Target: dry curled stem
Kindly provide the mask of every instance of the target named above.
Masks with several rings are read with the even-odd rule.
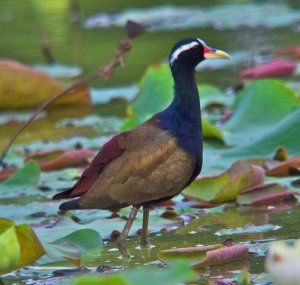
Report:
[[[3,169],[6,168],[6,163],[5,165],[4,160],[10,148],[18,136],[40,113],[42,111],[51,104],[51,103],[65,95],[71,93],[77,89],[82,87],[88,84],[94,80],[98,78],[106,79],[107,80],[112,78],[117,68],[124,65],[124,60],[126,55],[130,50],[132,46],[131,43],[131,39],[138,36],[143,32],[143,28],[138,24],[129,20],[126,25],[126,31],[127,35],[119,44],[117,48],[115,56],[111,62],[104,66],[94,73],[82,80],[76,83],[62,92],[51,97],[46,101],[34,110],[34,111],[30,118],[16,129],[16,131],[12,134],[2,152],[0,159],[0,165]]]

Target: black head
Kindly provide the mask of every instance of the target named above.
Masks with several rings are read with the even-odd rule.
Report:
[[[177,65],[182,65],[189,66],[194,68],[202,61],[209,58],[231,58],[228,54],[220,50],[215,49],[208,46],[206,44],[204,41],[198,38],[187,38],[189,39],[184,39],[176,43],[173,48],[170,55],[169,59],[169,63],[171,68]]]

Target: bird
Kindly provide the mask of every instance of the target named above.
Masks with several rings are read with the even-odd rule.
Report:
[[[187,38],[177,42],[172,48],[169,58],[169,65],[174,82],[174,98],[168,107],[133,129],[115,135],[103,146],[82,174],[73,187],[55,195],[53,199],[74,199],[60,204],[60,210],[96,209],[113,210],[133,206],[122,232],[117,240],[117,244],[122,255],[128,254],[126,243],[130,229],[136,217],[138,210],[143,206],[143,218],[140,244],[149,248],[150,244],[148,237],[149,209],[152,205],[171,199],[188,186],[199,174],[202,168],[203,152],[203,141],[200,102],[195,75],[195,68],[201,62],[207,59],[230,58],[228,53],[208,46],[201,38]]]

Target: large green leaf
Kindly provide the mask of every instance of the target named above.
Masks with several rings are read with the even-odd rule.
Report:
[[[272,129],[276,132],[278,132],[278,138],[284,134],[278,131],[284,131],[283,129],[279,129],[279,124],[295,109],[300,107],[300,102],[295,93],[282,82],[277,80],[264,79],[266,80],[257,80],[248,85],[245,89],[239,96],[233,115],[227,123],[223,127],[226,142],[231,145],[238,146],[263,137]]]
[[[32,200],[37,201],[37,195],[41,194],[37,188],[40,176],[40,171],[38,166],[35,162],[31,161],[18,171],[12,176],[0,184],[0,199],[1,203],[12,202],[16,204],[25,204],[32,201]],[[5,212],[3,215],[5,216]]]
[[[246,163],[242,162],[237,162],[230,167],[227,171],[217,175],[205,177],[201,177],[193,182],[190,186],[185,189],[182,193],[186,198],[203,202],[220,203],[235,201],[236,198],[239,192],[246,189],[262,183],[264,179],[264,173],[263,169],[257,166],[252,166]]]
[[[240,146],[232,150],[225,153],[224,156],[239,157],[261,156],[264,155],[268,156],[273,154],[279,146],[284,146],[290,155],[295,155],[299,154],[300,138],[300,108],[296,109],[292,110],[283,118],[264,128],[259,127],[260,123],[259,121],[253,122],[253,126],[258,125],[256,134],[253,135],[257,137],[255,138],[251,137],[253,136],[250,129],[249,131],[249,137],[245,133],[243,137],[243,132],[235,133],[231,139],[235,136],[238,139],[245,140],[245,144],[240,144]],[[265,113],[265,116],[268,116],[268,113]],[[283,101],[281,104],[285,104]],[[280,109],[279,105],[277,109]],[[260,133],[260,136],[257,134]]]
[[[101,237],[97,231],[90,229],[82,229],[71,233],[66,236],[59,239],[49,244],[44,243],[44,246],[48,255],[55,258],[66,258],[72,260],[74,263],[82,266],[94,258],[95,261],[99,256],[101,247],[103,247],[103,242]]]
[[[6,180],[4,181],[6,182],[1,183],[1,186],[10,186],[21,187],[19,186],[25,187],[29,187],[36,186],[38,183],[40,175],[40,171],[38,166],[35,162],[31,161],[29,161],[26,165],[12,176]]]
[[[17,226],[10,220],[0,218],[0,252],[1,250],[0,259],[0,274],[6,273],[17,269],[30,264],[34,262],[43,255],[46,254],[39,240],[32,229],[29,225],[24,224]]]
[[[171,101],[173,97],[173,81],[170,69],[167,65],[157,65],[149,68],[143,78],[140,84],[140,90],[138,95],[135,101],[130,105],[129,110],[134,116],[136,116],[142,120],[148,119],[150,117],[155,113],[163,109],[168,106]]]
[[[0,274],[3,274],[11,271],[15,269],[17,264],[19,261],[21,253],[20,252],[20,246],[18,242],[16,231],[14,224],[12,221],[1,219],[0,222],[0,253],[1,251],[0,258]]]

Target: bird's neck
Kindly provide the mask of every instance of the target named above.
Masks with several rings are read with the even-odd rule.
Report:
[[[200,104],[198,91],[194,72],[195,74],[194,68],[183,67],[176,69],[172,68],[172,73],[174,80],[174,99],[168,108],[155,116],[159,121],[161,127],[168,130],[176,139],[178,144],[195,158],[197,162],[197,171],[195,172],[197,175],[202,164],[202,154],[203,144]]]
[[[183,66],[177,67],[172,69],[172,73],[174,80],[174,98],[170,106],[171,110],[184,118],[181,119],[188,120],[192,120],[200,124],[201,120],[200,108],[200,104],[198,90],[195,77],[195,71],[193,67],[187,66],[181,65]]]

